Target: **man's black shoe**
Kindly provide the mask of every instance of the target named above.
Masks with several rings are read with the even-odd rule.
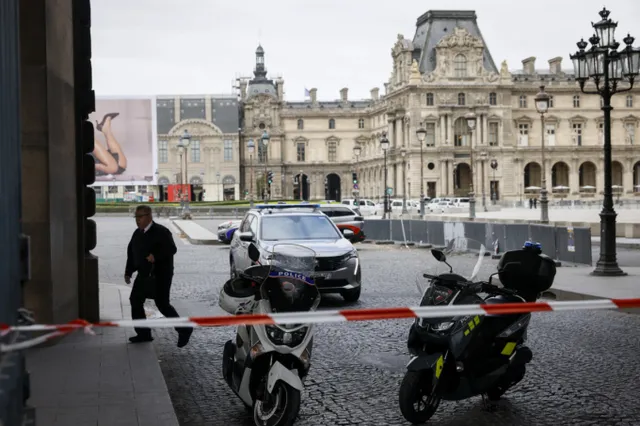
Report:
[[[185,346],[189,343],[190,337],[193,331],[192,327],[190,329],[183,331],[179,332],[179,337],[177,345],[177,347],[181,348]]]
[[[129,341],[132,343],[139,343],[150,342],[154,340],[151,336],[145,336],[137,335],[129,338]]]

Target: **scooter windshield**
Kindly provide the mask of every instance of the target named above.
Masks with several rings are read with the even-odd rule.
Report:
[[[495,266],[489,261],[485,260],[487,255],[489,254],[483,243],[472,239],[462,237],[458,237],[447,240],[445,247],[434,248],[429,254],[425,253],[427,257],[426,267],[422,270],[416,278],[420,294],[424,294],[427,287],[431,284],[431,280],[423,278],[423,273],[435,276],[454,274],[470,282],[487,281],[492,273],[495,272]],[[443,300],[448,299],[443,296]]]
[[[276,244],[268,255],[270,266],[269,275],[260,288],[262,298],[268,300],[273,312],[295,312],[315,310],[320,302],[320,295],[312,277],[316,264],[316,253],[310,248],[295,244]]]

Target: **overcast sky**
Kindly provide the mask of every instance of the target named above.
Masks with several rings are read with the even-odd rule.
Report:
[[[505,0],[248,0],[92,0],[92,26],[94,87],[98,96],[177,94],[232,94],[232,82],[239,76],[251,76],[255,61],[254,52],[259,42],[264,47],[266,66],[271,77],[282,76],[285,80],[285,96],[287,100],[303,100],[305,88],[317,87],[319,100],[338,100],[340,88],[348,87],[350,99],[368,98],[371,87],[383,88],[390,75],[392,64],[390,52],[398,33],[412,40],[417,18],[428,10],[476,10],[480,29],[498,68],[505,58],[511,70],[521,68],[521,60],[531,56],[537,57],[536,68],[547,68],[549,59],[563,55],[563,68],[571,68],[568,55],[576,50],[575,44],[582,36],[586,39],[592,34],[591,21],[597,21],[603,4],[601,0],[584,0],[577,2],[562,0],[513,1]],[[612,11],[611,18],[619,22],[617,37],[619,41],[630,31],[639,40],[634,44],[640,47],[640,0],[608,0],[606,6]]]

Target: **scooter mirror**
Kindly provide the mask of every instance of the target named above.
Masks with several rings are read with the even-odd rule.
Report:
[[[431,252],[435,259],[440,262],[446,262],[446,255],[441,250],[433,249],[432,248]]]
[[[248,253],[249,257],[252,261],[257,262],[260,258],[260,252],[258,248],[256,247],[254,243],[251,243],[248,248]]]

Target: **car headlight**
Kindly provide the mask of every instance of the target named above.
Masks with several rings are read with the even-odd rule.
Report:
[[[273,325],[266,325],[265,329],[269,338],[275,345],[293,347],[300,345],[303,341],[308,331],[309,327],[302,327],[293,331],[288,331],[280,327]]]

